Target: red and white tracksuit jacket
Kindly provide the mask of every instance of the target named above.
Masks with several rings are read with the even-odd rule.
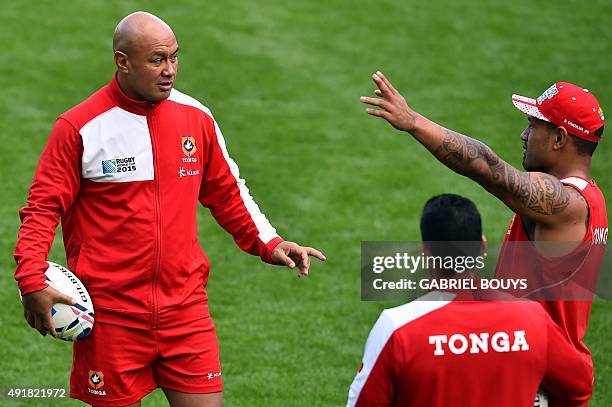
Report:
[[[198,242],[196,211],[199,202],[208,207],[218,223],[228,231],[242,249],[270,263],[271,252],[282,240],[251,197],[234,161],[229,157],[221,131],[208,109],[196,100],[174,89],[168,99],[156,104],[128,99],[114,78],[110,83],[58,118],[39,161],[26,206],[20,211],[21,225],[15,251],[17,266],[15,275],[22,296],[45,288],[46,261],[58,223],[61,219],[68,266],[82,281],[92,297],[98,321],[142,328],[165,326],[203,317],[208,312],[205,288],[208,279],[209,262]]]
[[[477,407],[498,406],[502,407],[533,406],[537,390],[540,385],[549,392],[550,405],[567,406],[586,406],[592,393],[593,381],[592,367],[565,338],[561,330],[536,301],[475,301],[459,300],[458,294],[446,292],[431,292],[418,300],[395,308],[384,310],[368,336],[361,367],[350,388],[347,407],[390,406],[426,406],[431,407],[464,406]]]

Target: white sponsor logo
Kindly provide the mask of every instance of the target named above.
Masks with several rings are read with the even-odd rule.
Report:
[[[489,353],[489,345],[492,352],[503,353],[508,352],[529,351],[529,345],[526,339],[524,330],[513,331],[513,338],[511,344],[510,335],[504,331],[496,332],[492,335],[488,333],[469,333],[468,338],[461,334],[454,334],[449,337],[446,335],[435,335],[429,336],[429,344],[435,346],[433,353],[436,356],[442,356],[446,354],[445,347],[453,354],[458,355],[462,354],[469,350],[469,354],[485,353]]]
[[[555,83],[546,90],[541,96],[537,98],[537,105],[541,105],[544,100],[548,99],[552,99],[558,92],[557,86],[556,83]]]
[[[214,373],[208,373],[206,377],[207,377],[208,380],[211,380],[222,375],[221,372],[218,372]]]
[[[102,396],[106,396],[107,394],[105,390],[96,390],[89,388],[88,389],[89,393],[94,394],[92,395]]]
[[[565,123],[574,128],[578,130],[587,134],[589,134],[589,130],[585,129],[579,125],[576,124],[566,119],[564,119],[564,123]]]
[[[179,179],[184,177],[187,176],[193,176],[198,175],[200,174],[199,169],[193,170],[187,170],[183,167],[180,167],[178,172],[179,176]]]
[[[594,232],[593,239],[595,245],[606,245],[607,243],[608,232],[608,228],[596,228]]]

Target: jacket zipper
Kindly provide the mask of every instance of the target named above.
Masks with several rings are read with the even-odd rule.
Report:
[[[157,281],[160,268],[161,256],[161,209],[159,193],[160,188],[159,183],[159,170],[157,156],[157,146],[153,123],[153,107],[150,105],[147,110],[147,122],[152,143],[154,170],[155,203],[156,217],[156,225],[157,229],[156,238],[156,258],[152,286],[152,328],[156,329],[158,325]]]

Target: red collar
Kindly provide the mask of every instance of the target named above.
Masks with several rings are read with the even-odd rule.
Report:
[[[116,72],[108,86],[108,89],[111,97],[119,107],[125,110],[138,115],[145,115],[149,114],[163,102],[153,103],[146,101],[135,100],[129,97],[123,92],[118,83]]]

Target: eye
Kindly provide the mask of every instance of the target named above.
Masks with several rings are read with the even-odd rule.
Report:
[[[160,64],[162,60],[160,59],[162,58],[156,58],[152,59],[152,62],[156,64]]]

